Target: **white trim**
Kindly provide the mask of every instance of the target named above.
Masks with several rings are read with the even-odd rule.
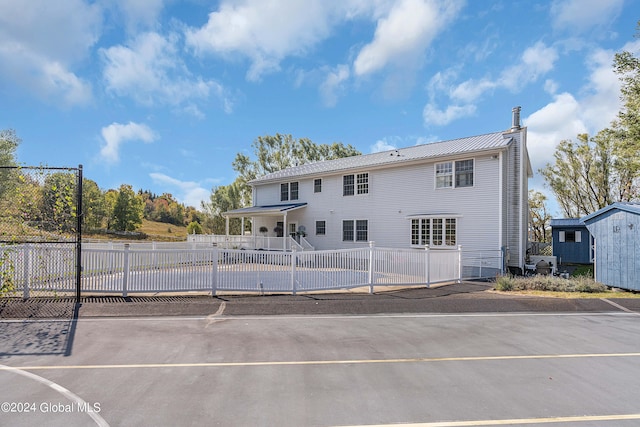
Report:
[[[501,247],[506,246],[503,240],[504,225],[503,216],[503,179],[503,171],[504,163],[503,159],[504,153],[502,150],[499,154],[499,168],[498,191],[498,197],[499,203],[498,218],[499,222],[498,233],[498,240]]]

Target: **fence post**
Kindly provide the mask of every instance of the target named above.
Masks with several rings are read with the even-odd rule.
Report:
[[[127,297],[127,291],[129,274],[130,270],[129,265],[129,254],[130,244],[125,242],[124,246],[123,257],[124,255],[123,264],[123,297]]]
[[[219,254],[216,243],[213,243],[212,260],[212,296],[215,296],[217,292],[218,268],[218,262]]]
[[[369,284],[370,290],[369,288],[369,293],[372,294],[374,293],[374,259],[375,241],[370,241],[369,244],[369,257],[368,280]]]
[[[462,245],[458,245],[458,283],[461,283],[462,279]]]
[[[31,245],[27,243],[24,246],[24,270],[23,295],[23,299],[28,299],[29,297],[31,277],[31,265],[30,267],[31,259]]]
[[[295,283],[296,273],[297,255],[297,251],[295,247],[296,246],[292,246],[291,259],[291,284],[292,294],[296,296],[296,288]]]
[[[425,274],[426,284],[427,288],[430,288],[430,249],[428,244],[426,244],[425,247]]]

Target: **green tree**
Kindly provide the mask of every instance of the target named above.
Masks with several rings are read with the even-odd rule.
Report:
[[[108,213],[105,195],[100,189],[95,181],[83,177],[83,230],[96,230],[102,228],[105,221],[108,215]]]
[[[205,223],[205,227],[211,234],[225,234],[226,228],[226,219],[222,214],[227,211],[242,208],[241,197],[241,187],[238,181],[226,186],[219,186],[214,188],[208,204],[203,204],[203,208],[207,216]],[[241,225],[241,220],[238,218],[230,218],[229,223],[230,234],[242,234]]]
[[[533,190],[529,190],[529,194],[528,198],[529,204],[529,226],[531,233],[530,240],[534,242],[550,242],[550,226],[551,214],[548,212],[546,203],[548,198],[541,192]]]
[[[203,230],[201,225],[197,222],[193,222],[189,223],[187,227],[187,234],[203,234]]]
[[[609,130],[610,136],[615,142],[613,152],[616,169],[619,171],[617,191],[617,197],[622,200],[632,200],[640,197],[640,59],[627,50],[614,55],[614,70],[619,76],[622,83],[621,90],[621,99],[624,105],[619,112],[617,118],[612,124]],[[640,23],[639,21],[635,37],[640,38]]]
[[[42,204],[41,208],[43,229],[62,232],[70,232],[75,231],[77,227],[76,178],[75,174],[67,172],[56,172],[45,177],[42,192]]]
[[[602,131],[597,137],[591,138],[586,134],[579,134],[577,144],[570,140],[562,140],[554,153],[555,163],[546,165],[540,172],[555,195],[560,207],[566,217],[578,217],[587,215],[610,204],[613,200],[610,186],[613,173],[611,140],[606,137],[606,132]]]
[[[308,163],[360,155],[361,153],[352,146],[340,143],[326,144],[316,144],[307,138],[295,139],[290,135],[277,134],[273,136],[259,136],[252,144],[255,160],[243,153],[238,153],[232,165],[234,169],[238,174],[237,182],[241,190],[241,202],[244,207],[251,203],[251,191],[248,182],[261,176],[291,167]]]
[[[7,130],[0,130],[0,166],[15,166],[16,164],[15,152],[21,141],[16,134],[14,130],[9,129]],[[3,199],[6,193],[15,187],[17,176],[16,171],[11,169],[0,169],[0,201]]]
[[[142,224],[143,214],[143,202],[141,197],[134,192],[131,185],[122,184],[119,189],[113,210],[112,217],[112,225],[114,230],[119,231],[134,231]]]

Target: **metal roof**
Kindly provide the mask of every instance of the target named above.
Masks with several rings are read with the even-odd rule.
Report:
[[[550,222],[550,226],[553,227],[584,227],[585,225],[580,218],[559,218],[555,219],[551,219]]]
[[[640,215],[640,202],[616,202],[595,212],[580,219],[585,223],[591,222],[597,217],[611,210],[616,209]]]
[[[282,215],[286,212],[305,207],[308,203],[293,203],[289,204],[271,205],[245,207],[247,208],[242,208],[225,212],[221,215],[228,217],[264,216],[275,216]]]
[[[497,132],[488,134],[419,145],[376,153],[316,162],[288,168],[268,174],[250,181],[250,184],[258,184],[281,180],[285,178],[317,175],[356,169],[385,166],[421,160],[506,148],[511,142],[513,138],[503,132]]]

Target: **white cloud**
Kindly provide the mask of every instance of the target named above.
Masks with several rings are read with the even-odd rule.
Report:
[[[425,50],[439,32],[454,18],[463,4],[459,1],[411,0],[399,0],[394,4],[389,13],[378,21],[373,41],[362,48],[354,62],[354,72],[357,76],[361,76],[372,73],[384,68],[390,64],[394,64],[400,68],[408,66],[413,68],[419,63]]]
[[[564,30],[568,29],[578,33],[583,33],[597,27],[609,24],[613,19],[619,15],[623,7],[624,0],[557,0],[553,2],[550,11],[552,20],[552,24],[555,28]]]
[[[130,122],[127,124],[121,124],[115,122],[108,126],[101,129],[101,134],[105,143],[101,149],[100,154],[103,159],[110,163],[115,163],[119,161],[119,153],[121,144],[128,141],[142,141],[146,143],[150,143],[157,139],[156,134],[147,125]]]
[[[24,87],[35,95],[68,106],[88,103],[92,97],[91,85],[73,71],[73,66],[86,58],[99,36],[102,23],[102,11],[97,4],[87,4],[80,0],[71,0],[53,3],[47,0],[33,0],[25,2],[0,1],[0,79]]]
[[[324,81],[320,87],[320,92],[325,106],[332,107],[336,105],[339,95],[339,93],[343,91],[345,82],[350,76],[349,66],[342,64],[329,71],[328,72]]]
[[[203,187],[200,183],[191,181],[182,181],[161,173],[150,173],[149,175],[156,184],[166,185],[178,189],[178,194],[175,194],[176,199],[185,205],[200,208],[202,202],[209,202],[211,193],[211,190]]]
[[[441,126],[446,125],[456,120],[466,117],[472,116],[476,111],[476,106],[471,104],[465,105],[450,105],[444,110],[439,109],[435,104],[429,103],[424,107],[423,113],[423,117],[425,125],[436,125]]]
[[[488,78],[470,79],[456,85],[451,82],[458,76],[458,71],[453,69],[437,73],[431,78],[427,87],[429,95],[429,101],[423,111],[424,120],[426,125],[446,125],[458,119],[469,116],[474,114],[477,108],[475,104],[486,92],[502,88],[514,92],[520,92],[527,85],[536,81],[543,75],[552,70],[558,58],[557,50],[553,47],[548,47],[541,41],[526,49],[517,63],[504,69],[496,80]],[[451,104],[443,109],[437,107],[436,99],[440,93],[449,98]]]
[[[164,7],[164,0],[128,0],[124,1],[116,0],[110,0],[117,9],[122,13],[127,29],[131,33],[135,33],[139,28],[148,29],[158,26],[158,20],[161,12]]]
[[[397,148],[397,146],[389,142],[385,139],[381,139],[383,140],[379,140],[374,144],[370,146],[370,152],[373,153],[381,152],[386,151],[393,150]]]
[[[540,76],[545,74],[552,70],[558,58],[558,51],[553,47],[547,47],[543,42],[538,42],[525,50],[519,63],[504,70],[498,79],[497,84],[514,92],[518,92],[522,89],[524,85],[537,81]]]
[[[239,1],[223,0],[217,10],[209,14],[208,22],[200,28],[190,28],[185,32],[186,42],[199,55],[210,53],[225,58],[233,58],[237,53],[251,62],[246,76],[249,81],[259,81],[265,74],[280,70],[280,63],[289,56],[303,56],[309,54],[318,44],[331,36],[336,27],[352,20],[361,19],[377,22],[375,34],[372,41],[361,49],[353,65],[354,75],[361,76],[372,73],[393,64],[399,69],[413,68],[420,63],[426,49],[435,37],[455,16],[462,7],[463,0],[349,0],[339,1],[309,0],[302,2],[298,0],[247,0]]]
[[[232,53],[239,53],[250,59],[251,65],[247,73],[247,79],[254,81],[259,80],[263,74],[278,70],[280,62],[287,56],[302,54],[329,35],[333,19],[335,3],[318,0],[301,1],[297,0],[247,0],[240,2],[223,1],[218,10],[209,14],[208,22],[201,28],[187,30],[186,35],[187,44],[194,48],[200,54],[208,52],[225,56]]]
[[[187,103],[184,111],[193,111],[197,117],[201,115],[201,111],[191,104],[195,100],[205,100],[213,95],[221,101],[226,112],[232,111],[232,104],[226,95],[224,88],[217,82],[192,76],[179,55],[177,46],[178,40],[177,35],[171,34],[165,37],[157,33],[147,32],[139,35],[127,46],[120,45],[101,50],[105,66],[103,73],[108,90],[120,96],[130,96],[139,103],[148,106],[158,103],[177,106]]]

